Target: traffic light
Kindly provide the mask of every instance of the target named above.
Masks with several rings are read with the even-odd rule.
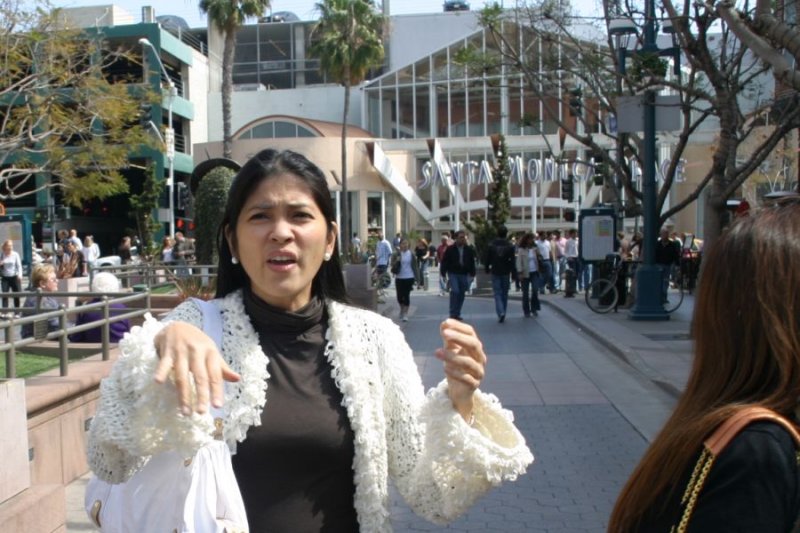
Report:
[[[570,115],[574,117],[581,116],[583,105],[583,92],[581,87],[577,86],[568,90],[569,96],[569,107]]]
[[[176,182],[176,188],[175,209],[177,210],[184,211],[188,209],[190,202],[190,194],[188,186],[183,182]]]
[[[145,103],[140,106],[139,122],[142,127],[149,128],[149,126],[152,121],[152,114],[153,108],[152,104]]]
[[[569,202],[574,202],[574,187],[573,176],[569,176],[568,178],[561,180],[561,198]]]

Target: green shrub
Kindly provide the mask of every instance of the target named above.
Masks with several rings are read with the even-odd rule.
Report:
[[[197,264],[214,265],[218,263],[217,234],[218,228],[223,216],[228,194],[235,174],[233,170],[223,167],[217,167],[206,174],[199,183],[196,193],[194,206],[195,210],[196,238],[195,249]]]

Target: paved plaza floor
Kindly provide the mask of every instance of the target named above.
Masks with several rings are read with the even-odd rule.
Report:
[[[581,298],[566,298],[561,294],[542,296],[543,309],[536,318],[524,318],[518,297],[513,288],[505,323],[498,323],[491,296],[469,296],[465,302],[462,317],[477,329],[489,358],[486,377],[481,388],[497,395],[505,406],[513,411],[517,424],[531,446],[536,460],[525,476],[491,491],[462,518],[447,526],[437,526],[421,520],[393,493],[392,515],[395,531],[526,532],[572,533],[605,531],[607,520],[619,490],[651,439],[669,414],[687,373],[691,346],[687,338],[691,301],[668,322],[646,323],[631,321],[624,312],[599,316],[588,310]],[[448,312],[448,296],[438,296],[434,277],[428,291],[412,291],[409,322],[398,322],[404,330],[426,386],[432,386],[443,378],[441,364],[432,353],[441,343],[437,328]],[[94,531],[82,512],[83,477],[68,487],[68,532]],[[378,307],[383,314],[397,320],[398,308],[390,288],[385,302]]]

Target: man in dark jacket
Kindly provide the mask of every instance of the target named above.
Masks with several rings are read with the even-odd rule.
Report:
[[[460,229],[456,234],[455,243],[446,249],[440,268],[440,275],[446,278],[450,287],[450,295],[449,316],[462,321],[461,311],[466,294],[476,273],[476,261],[474,249],[467,245],[466,233]]]
[[[662,228],[660,232],[660,237],[657,242],[655,248],[655,263],[662,269],[662,298],[663,302],[667,302],[667,293],[672,270],[674,266],[680,262],[681,248],[679,243],[670,239],[669,232],[666,228]]]
[[[507,228],[501,225],[497,230],[497,237],[489,244],[484,262],[486,273],[492,275],[492,283],[496,312],[500,323],[504,322],[506,313],[510,283],[510,276],[516,277],[515,256],[514,247],[507,238]]]

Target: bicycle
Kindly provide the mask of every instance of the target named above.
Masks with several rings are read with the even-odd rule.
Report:
[[[619,277],[622,273],[623,264],[620,256],[616,254],[607,258],[605,264],[610,271],[607,277],[601,277],[594,280],[587,289],[585,295],[586,305],[593,311],[597,313],[603,314],[617,309],[619,297],[619,292],[617,285]]]
[[[620,291],[619,286],[620,276],[629,277],[634,272],[624,272],[624,265],[619,255],[615,255],[606,261],[610,269],[609,277],[599,278],[592,282],[586,292],[585,297],[587,305],[592,311],[602,314],[607,313],[612,310],[618,310]],[[680,283],[675,287],[668,286],[667,293],[663,303],[664,312],[671,313],[678,309],[684,300],[684,284]],[[627,278],[623,282],[627,284]]]
[[[370,258],[370,263],[372,266],[370,277],[372,287],[376,289],[378,303],[386,303],[386,289],[391,286],[392,279],[388,269],[380,273],[375,263],[374,256]]]

